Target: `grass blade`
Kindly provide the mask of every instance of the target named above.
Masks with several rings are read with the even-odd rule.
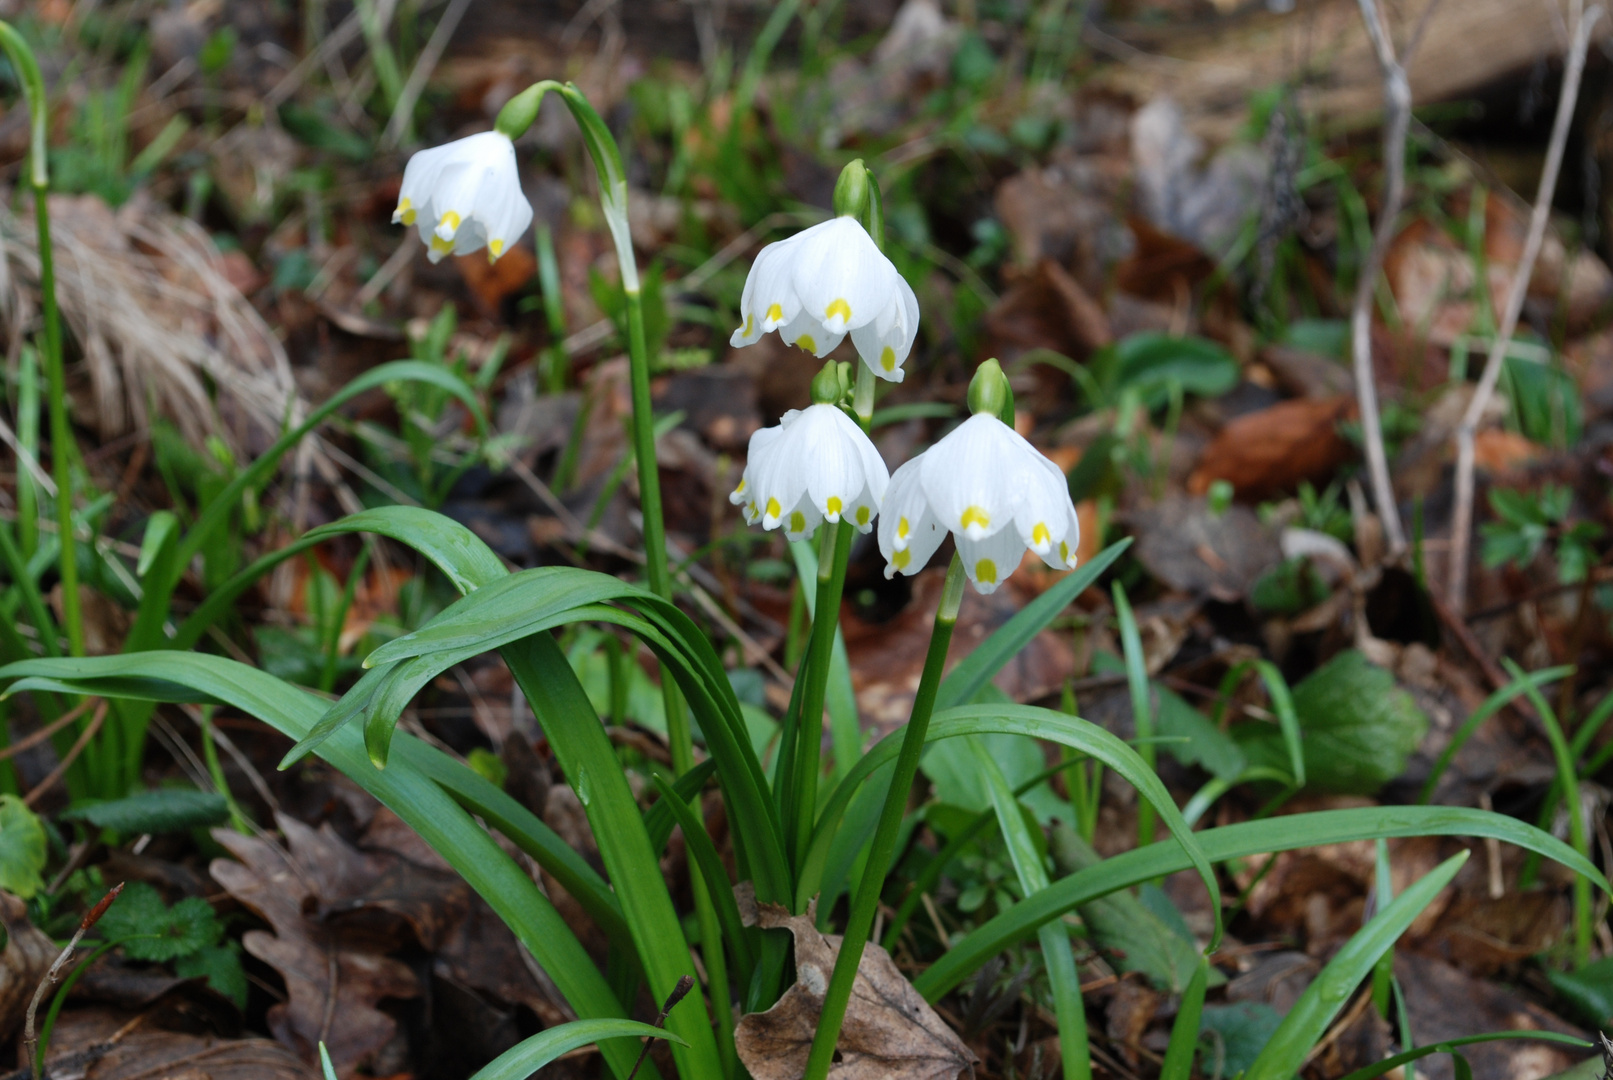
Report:
[[[1405,1064],[1436,1053],[1449,1053],[1456,1047],[1495,1041],[1503,1041],[1527,1039],[1551,1042],[1583,1049],[1593,1049],[1593,1044],[1574,1037],[1544,1030],[1514,1030],[1487,1033],[1450,1039],[1409,1050],[1364,1067],[1344,1076],[1339,1080],[1372,1080]]]
[[[664,1038],[680,1044],[684,1041],[660,1028],[630,1020],[578,1020],[539,1032],[506,1051],[474,1075],[470,1080],[528,1080],[535,1072],[563,1055],[581,1047],[608,1039],[630,1037]]]
[[[1154,733],[1152,697],[1138,626],[1123,585],[1117,580],[1113,585],[1112,595],[1121,637],[1125,668],[1133,712],[1135,735],[1140,755],[1151,772],[1156,769],[1156,752],[1152,742]],[[1155,836],[1153,808],[1146,801],[1138,805],[1137,822],[1137,844],[1142,847],[1152,843]]]
[[[1195,974],[1184,992],[1161,1069],[1159,1080],[1190,1080],[1194,1055],[1199,1039],[1202,1011],[1209,973],[1209,958],[1201,956]]]
[[[1411,886],[1372,919],[1345,944],[1298,999],[1245,1075],[1244,1080],[1289,1080],[1300,1070],[1309,1052],[1385,951],[1390,949],[1414,919],[1452,879],[1471,854],[1465,850],[1444,862]]]
[[[1488,696],[1452,736],[1434,764],[1419,796],[1418,802],[1428,803],[1441,777],[1459,751],[1484,722],[1515,698],[1528,692],[1531,685],[1537,688],[1566,676],[1573,670],[1572,666],[1567,665],[1540,670],[1520,677]]]

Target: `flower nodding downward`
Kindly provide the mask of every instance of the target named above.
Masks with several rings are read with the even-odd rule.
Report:
[[[765,333],[776,330],[787,344],[798,345],[822,359],[849,334],[862,360],[874,374],[893,383],[903,380],[902,366],[911,351],[920,317],[914,292],[853,216],[839,216],[764,248],[753,264],[741,298],[741,324],[730,340],[735,347],[753,344]]]
[[[825,520],[833,524],[846,519],[864,533],[869,531],[889,482],[888,470],[867,435],[835,404],[816,404],[784,414],[780,426],[758,430],[751,438],[746,469],[729,501],[742,507],[747,521],[770,530],[783,525],[790,541],[803,538]]]
[[[496,131],[477,134],[416,153],[407,164],[392,222],[417,227],[433,264],[450,252],[461,256],[487,247],[490,261],[498,259],[529,227],[534,214],[522,190],[513,144],[507,136]]]

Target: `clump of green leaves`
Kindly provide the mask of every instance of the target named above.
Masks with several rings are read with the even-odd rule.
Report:
[[[1491,568],[1509,563],[1522,567],[1532,562],[1549,542],[1554,543],[1559,582],[1566,584],[1582,581],[1597,558],[1595,544],[1602,536],[1601,526],[1589,521],[1570,521],[1572,490],[1564,485],[1548,484],[1533,493],[1504,488],[1491,488],[1488,502],[1500,520],[1481,525],[1484,563]]]
[[[107,942],[120,946],[129,960],[169,963],[180,978],[205,978],[210,989],[244,1007],[247,987],[236,942],[224,940],[224,926],[205,898],[187,897],[169,907],[155,888],[143,881],[130,883],[96,925]]]
[[[47,856],[46,835],[41,821],[19,797],[0,794],[0,888],[26,900],[32,898],[44,888],[41,875]]]

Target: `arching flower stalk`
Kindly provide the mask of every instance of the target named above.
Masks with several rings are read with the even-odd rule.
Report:
[[[997,361],[987,360],[976,375],[969,394],[974,415],[925,452],[901,466],[893,476],[882,509],[879,539],[887,579],[900,572],[911,576],[924,566],[949,532],[953,535],[967,575],[980,593],[992,593],[1020,563],[1027,549],[1035,552],[1048,566],[1060,570],[1074,568],[1080,527],[1063,472],[998,416],[1009,389]]]

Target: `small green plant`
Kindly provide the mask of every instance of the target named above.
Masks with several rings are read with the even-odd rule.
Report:
[[[1507,564],[1523,567],[1531,563],[1549,544],[1555,556],[1558,580],[1565,584],[1583,581],[1599,557],[1595,545],[1602,538],[1603,530],[1596,522],[1571,519],[1573,492],[1568,486],[1548,483],[1534,493],[1505,488],[1492,488],[1489,493],[1490,506],[1500,520],[1481,525],[1483,559],[1486,566],[1495,567]]]
[[[224,927],[205,898],[188,896],[169,907],[155,888],[145,882],[131,882],[98,922],[98,928],[106,945],[121,947],[129,960],[169,964],[180,978],[205,978],[210,988],[244,1008],[248,987],[236,941],[224,939]]]

